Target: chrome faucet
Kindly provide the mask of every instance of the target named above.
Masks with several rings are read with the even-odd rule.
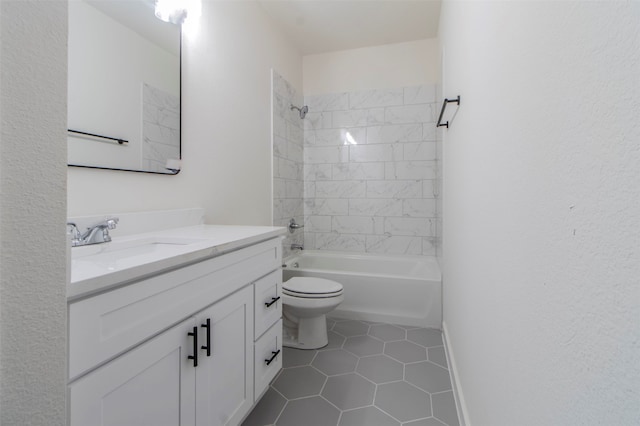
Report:
[[[73,247],[80,246],[104,243],[111,241],[111,237],[109,234],[109,229],[115,229],[119,219],[114,217],[115,218],[108,218],[92,226],[88,227],[85,233],[81,234],[76,224],[71,222],[67,222],[67,226],[71,227],[72,233],[72,238],[71,242]]]
[[[297,250],[295,249],[303,250],[304,248],[302,244],[300,244],[292,243],[290,248],[292,249],[290,250]]]

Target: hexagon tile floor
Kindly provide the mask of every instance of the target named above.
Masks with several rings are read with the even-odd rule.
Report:
[[[284,348],[283,368],[261,400],[244,422],[243,426],[443,426],[459,426],[441,332],[437,330],[352,320],[328,319],[329,345],[319,350],[300,350]]]

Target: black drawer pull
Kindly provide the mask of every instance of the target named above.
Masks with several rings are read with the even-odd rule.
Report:
[[[279,348],[277,351],[272,351],[273,356],[269,359],[265,359],[265,361],[266,365],[270,365],[270,364],[278,355],[281,351]]]
[[[274,304],[274,303],[280,299],[279,295],[278,297],[273,297],[271,298],[271,302],[265,302],[265,306],[268,307],[269,307]]]
[[[188,336],[192,336],[193,338],[193,355],[189,355],[188,358],[193,360],[193,366],[197,368],[198,362],[198,346],[197,339],[198,341],[197,335],[198,330],[196,326],[193,326],[193,331],[188,333]]]
[[[202,345],[201,348],[206,350],[207,357],[211,356],[211,335],[210,318],[206,318],[206,324],[201,324],[201,327],[206,328],[206,345]]]

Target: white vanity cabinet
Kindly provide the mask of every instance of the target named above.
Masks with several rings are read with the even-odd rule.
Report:
[[[69,416],[71,426],[237,425],[248,413],[281,367],[281,239],[276,238],[139,281],[84,299],[69,302]]]

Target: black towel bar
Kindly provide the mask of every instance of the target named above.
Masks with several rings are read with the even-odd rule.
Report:
[[[444,99],[441,111],[436,127],[440,127],[443,126],[447,128],[449,128],[449,120],[445,123],[441,123],[446,107],[447,103],[456,103],[460,106],[460,96],[459,96],[455,99]]]
[[[111,141],[116,142],[120,145],[128,144],[129,142],[130,141],[119,138],[115,138],[101,135],[84,132],[70,129],[68,129],[68,132],[85,136],[87,136],[95,138],[105,139]]]

